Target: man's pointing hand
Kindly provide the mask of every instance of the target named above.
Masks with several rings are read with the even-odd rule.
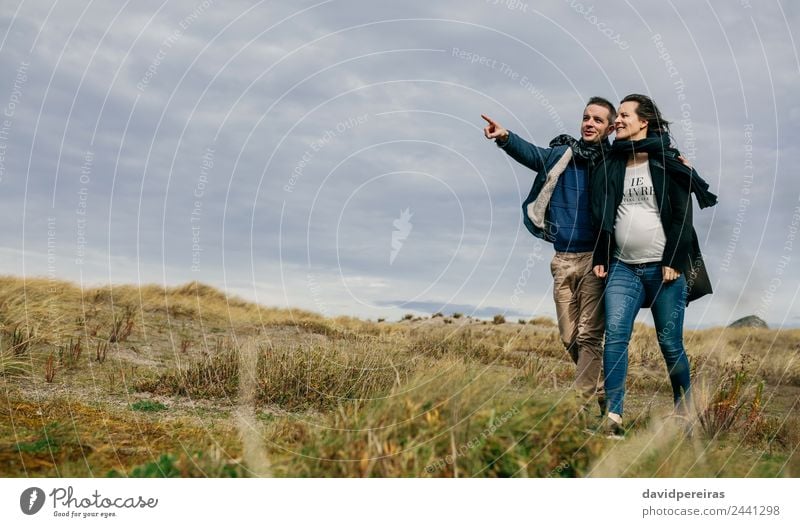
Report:
[[[484,134],[487,139],[498,139],[504,141],[508,138],[509,132],[498,123],[487,116],[482,114],[481,116],[488,124],[484,129]]]

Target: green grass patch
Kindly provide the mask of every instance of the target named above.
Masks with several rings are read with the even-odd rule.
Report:
[[[177,456],[172,454],[162,454],[157,460],[141,464],[134,467],[126,473],[116,470],[109,471],[105,476],[112,478],[128,477],[137,478],[171,478],[194,477],[229,478],[247,477],[247,471],[240,463],[230,460],[225,460],[201,453],[197,453],[191,456],[183,454]]]
[[[131,404],[131,409],[133,410],[145,412],[157,412],[162,411],[167,409],[167,406],[162,403],[156,401],[148,400],[142,400]]]

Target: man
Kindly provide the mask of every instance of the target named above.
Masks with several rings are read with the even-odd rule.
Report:
[[[537,173],[530,194],[523,204],[524,223],[532,234],[553,244],[556,251],[551,263],[551,271],[554,281],[553,289],[560,337],[569,355],[576,365],[575,386],[587,399],[596,396],[602,414],[605,410],[602,370],[602,343],[604,330],[603,293],[604,282],[592,273],[592,254],[597,238],[590,207],[590,184],[593,166],[603,161],[604,149],[610,146],[607,139],[613,128],[616,112],[612,103],[600,97],[591,97],[584,110],[581,127],[581,139],[577,140],[568,135],[561,135],[552,140],[548,149],[539,147],[524,140],[487,116],[481,115],[489,124],[483,129],[487,139],[495,139],[498,146],[514,159]]]

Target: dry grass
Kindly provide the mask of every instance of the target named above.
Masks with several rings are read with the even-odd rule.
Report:
[[[557,328],[557,322],[548,317],[535,317],[529,321],[529,324],[544,327],[548,327]]]
[[[0,407],[0,476],[79,476],[96,475],[177,476],[243,476],[262,472],[251,459],[254,452],[268,461],[273,475],[410,476],[768,476],[800,474],[800,422],[795,415],[800,403],[800,330],[714,329],[687,334],[699,419],[693,438],[660,432],[660,416],[671,411],[671,392],[653,328],[637,324],[631,344],[627,419],[632,436],[619,446],[586,434],[570,388],[574,370],[551,319],[535,318],[528,324],[492,324],[458,316],[376,323],[346,317],[332,319],[304,311],[265,308],[195,282],[178,287],[112,286],[81,290],[70,283],[2,277],[0,281],[0,381],[5,398]],[[252,362],[236,343],[254,342]]]
[[[698,373],[718,370],[728,363],[743,360],[747,361],[750,373],[776,385],[800,386],[800,330],[795,329],[772,330],[756,328],[721,328],[687,333],[687,351],[699,362],[696,366]]]
[[[326,345],[301,345],[290,347],[267,345],[258,350],[256,367],[254,400],[259,404],[275,405],[289,411],[296,411],[310,408],[329,409],[349,400],[366,400],[386,394],[395,384],[402,384],[413,366],[412,358],[401,359],[395,363],[389,354],[371,353],[371,345],[345,342]],[[163,374],[155,380],[142,382],[137,389],[163,395],[176,395],[197,398],[217,397],[234,398],[239,392],[242,358],[238,347],[232,346],[180,369]]]
[[[736,441],[719,441],[686,436],[678,422],[658,421],[622,442],[615,443],[596,459],[596,463],[591,469],[591,475],[597,477],[651,477],[665,478],[708,477],[777,477],[796,476],[794,469],[789,463],[786,455],[776,455],[746,447],[743,443]]]
[[[29,368],[27,362],[19,358],[16,354],[11,351],[7,351],[0,349],[0,378],[4,378],[23,377],[29,375]]]
[[[601,440],[586,436],[583,430],[584,423],[577,418],[577,407],[574,401],[549,399],[526,400],[507,390],[508,377],[466,366],[459,362],[451,362],[440,370],[423,373],[413,379],[407,387],[398,388],[387,398],[364,405],[348,405],[335,412],[328,426],[320,427],[294,421],[279,422],[272,428],[277,439],[288,436],[296,441],[282,441],[274,453],[277,471],[284,475],[356,477],[396,477],[419,476],[449,477],[492,476],[579,476],[585,474],[592,459],[601,449]]]

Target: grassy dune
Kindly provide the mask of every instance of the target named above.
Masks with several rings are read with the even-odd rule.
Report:
[[[0,475],[6,477],[41,476],[354,476],[472,477],[509,476],[552,477],[617,476],[663,477],[728,476],[768,477],[800,475],[800,360],[800,330],[718,329],[690,332],[685,340],[694,371],[695,401],[693,434],[685,435],[685,422],[669,417],[671,393],[653,329],[638,325],[632,341],[626,417],[630,432],[625,441],[613,441],[584,432],[591,421],[570,389],[573,367],[562,348],[553,321],[540,317],[528,322],[481,322],[468,317],[440,316],[376,323],[345,317],[330,319],[306,311],[265,308],[195,282],[175,288],[119,286],[82,290],[70,283],[0,277]]]

